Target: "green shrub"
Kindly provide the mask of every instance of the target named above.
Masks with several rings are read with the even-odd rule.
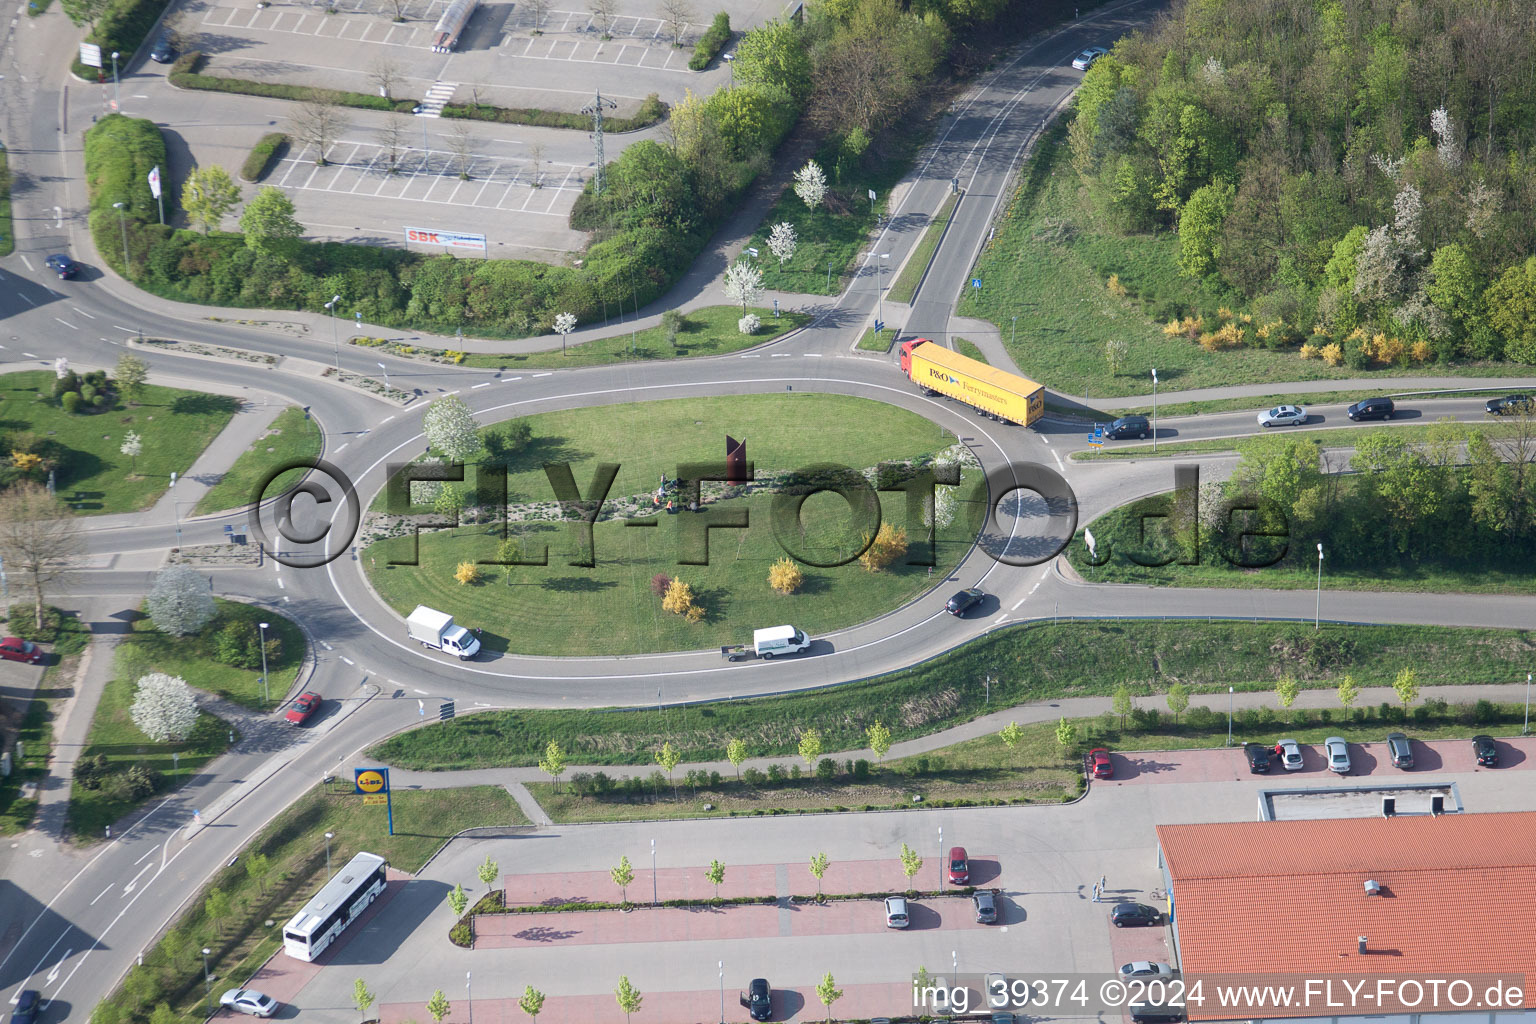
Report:
[[[705,31],[696,44],[694,53],[689,62],[689,68],[694,71],[703,71],[715,58],[731,38],[729,15],[722,11],[716,15],[709,29]]]
[[[836,764],[831,758],[823,758],[816,764],[815,774],[818,780],[825,781],[830,781],[834,779],[836,772]]]
[[[1499,717],[1498,708],[1494,703],[1486,699],[1479,699],[1473,707],[1472,718],[1474,723],[1480,725],[1491,724],[1497,721]]]
[[[316,99],[342,106],[376,110],[410,112],[416,104],[414,100],[395,100],[368,93],[362,93],[275,82],[268,82],[202,74],[191,70],[171,76],[171,84],[184,89],[222,92],[301,101]]]
[[[505,108],[484,104],[448,104],[443,108],[442,117],[589,131],[593,120],[588,115],[535,108]],[[633,117],[604,117],[604,131],[621,133],[639,130],[652,126],[665,118],[668,107],[655,92],[647,96]]]
[[[451,929],[449,938],[454,945],[464,948],[471,948],[473,944],[472,929],[468,919],[457,922]]]
[[[79,78],[85,81],[99,81],[111,74],[110,54],[114,51],[119,52],[119,73],[123,71],[127,60],[136,52],[153,29],[167,6],[167,0],[114,0],[97,21],[94,30],[86,37],[86,41],[99,44],[106,67],[102,69],[92,68],[80,62],[77,52],[70,69]]]
[[[250,182],[259,181],[265,176],[273,161],[286,146],[288,139],[286,133],[274,132],[263,136],[252,149],[242,166],[240,173],[243,180]]]
[[[67,413],[72,414],[76,413],[81,402],[82,397],[80,392],[71,391],[64,394],[61,399],[61,403],[63,410]]]
[[[776,763],[768,765],[767,774],[768,780],[775,783],[783,782],[785,778],[785,772],[782,766]]]
[[[742,779],[745,784],[749,786],[760,786],[766,781],[764,774],[761,770],[754,767],[747,767],[742,774]]]
[[[854,761],[853,768],[851,773],[854,780],[862,782],[868,780],[871,774],[871,767],[870,762],[866,759],[858,759]]]

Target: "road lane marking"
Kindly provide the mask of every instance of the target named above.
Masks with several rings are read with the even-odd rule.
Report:
[[[23,292],[17,292],[16,294],[23,299],[31,306],[35,307],[36,303],[27,295]]]
[[[79,330],[78,326],[75,325],[56,316],[55,315],[54,319],[59,322],[75,330]]]
[[[387,423],[395,418],[394,414],[393,414],[381,420],[381,423]]]
[[[520,380],[522,379],[521,375],[516,377],[508,378],[504,378],[502,382],[505,383],[509,383]]]
[[[90,905],[94,906],[96,902],[100,900],[103,896],[113,888],[114,888],[116,883],[112,883],[107,886],[96,898],[92,900]]]
[[[280,589],[285,589],[285,583],[280,576],[277,580],[278,585]]]
[[[135,866],[141,863],[155,852],[155,848],[151,848],[146,854],[142,856],[135,862]]]
[[[1065,475],[1065,467],[1059,453],[1053,449],[1052,454],[1055,459],[1062,474]]]
[[[29,352],[25,352],[22,354],[26,357],[35,359],[41,357]]]
[[[29,272],[33,272],[34,268],[30,260],[26,254],[21,254],[20,257],[23,262],[26,266]]]
[[[321,639],[320,643],[325,649],[329,651],[334,650],[333,646],[327,642]]]
[[[775,353],[769,356],[773,358],[784,357],[788,357],[794,354],[791,353]]]
[[[337,455],[342,451],[348,446],[350,442],[345,442],[336,449]]]
[[[50,972],[47,978],[47,983],[52,985],[63,965],[73,953],[73,949],[69,948],[61,959],[53,968]]]
[[[427,691],[420,689],[413,688],[414,692],[424,695],[427,694]]]
[[[822,353],[807,353],[805,357],[812,358],[818,358],[822,357]]]
[[[90,319],[96,319],[97,317],[82,310],[77,307],[71,306],[72,309],[77,313]]]
[[[124,896],[126,896],[136,888],[138,881],[143,875],[146,872],[153,869],[156,865],[150,864],[145,866],[132,880],[124,886]]]
[[[490,386],[492,382],[484,382],[472,386],[472,389],[476,389],[485,387]]]
[[[114,328],[128,333],[135,334],[139,332],[135,329],[126,327],[119,325],[113,325]]]
[[[537,373],[532,375],[536,380],[536,378],[545,377],[552,375],[552,372],[545,372],[541,373]]]
[[[350,666],[355,666],[355,662],[351,659],[343,655],[340,660]]]

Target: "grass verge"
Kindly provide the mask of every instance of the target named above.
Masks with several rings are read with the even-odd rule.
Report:
[[[893,302],[910,303],[941,241],[959,198],[959,194],[951,194],[934,217],[899,275],[890,288],[887,298]]]
[[[1070,457],[1076,461],[1096,461],[1133,458],[1151,458],[1172,457],[1194,453],[1235,452],[1239,444],[1252,439],[1252,434],[1223,438],[1215,438],[1185,441],[1160,441],[1157,450],[1153,452],[1149,441],[1107,450],[1074,452]],[[1381,429],[1377,424],[1362,424],[1358,426],[1296,431],[1292,432],[1306,440],[1315,441],[1327,448],[1349,448],[1356,443],[1362,430]],[[1426,439],[1438,428],[1434,423],[1392,426],[1393,436],[1412,444]],[[1490,424],[1489,434],[1495,432],[1499,424]]]
[[[147,617],[136,619],[117,647],[120,670],[135,672],[134,679],[146,672],[159,671],[184,678],[195,688],[217,695],[249,709],[262,711],[282,701],[294,683],[307,651],[307,643],[299,626],[284,616],[253,605],[216,598],[217,616],[197,634],[179,638],[157,631]],[[242,667],[218,661],[219,633],[226,628],[259,629],[258,622],[268,622],[269,645],[267,664],[271,702],[264,702],[259,660]]]
[[[887,330],[877,333],[871,330],[862,334],[856,346],[858,350],[884,353],[888,353],[897,337],[898,331],[887,327]]]
[[[132,968],[122,984],[97,1007],[93,1019],[104,1024],[148,1024],[152,1007],[166,1001],[176,1022],[196,1022],[205,1019],[203,965],[198,949],[210,947],[209,965],[215,981],[214,993],[244,982],[281,946],[281,926],[320,888],[327,875],[326,832],[331,832],[330,863],[341,865],[361,850],[384,856],[395,869],[415,874],[450,837],[469,827],[528,823],[504,787],[484,786],[442,791],[400,791],[393,795],[396,835],[387,835],[385,807],[363,806],[349,782],[311,789],[259,833],[234,864],[218,869],[209,884],[195,894],[168,932],[145,954],[142,966]],[[252,854],[265,859],[266,873],[251,872]],[[225,911],[219,918],[210,914],[210,898],[216,890],[213,909]],[[466,889],[479,888],[466,878]]]
[[[0,376],[0,419],[10,431],[26,431],[42,437],[57,470],[56,487],[58,496],[78,512],[89,515],[137,511],[153,505],[167,489],[171,471],[184,475],[208,444],[227,426],[238,404],[238,399],[148,384],[140,405],[126,408],[120,405],[108,411],[70,414],[50,402],[38,401],[38,394],[50,395],[55,377],[51,371],[26,371]],[[125,436],[129,432],[139,433],[143,451],[135,460],[119,452]]]
[[[11,180],[8,165],[8,154],[4,149],[0,149],[0,257],[8,256],[14,249],[14,228],[12,218],[10,191]]]
[[[984,364],[990,365],[982,351],[972,342],[962,337],[956,337],[954,341],[956,349],[959,353]]]
[[[195,506],[194,514],[210,513],[247,504],[259,499],[255,489],[274,466],[315,459],[323,448],[320,428],[300,407],[290,406],[278,415],[265,435],[239,456],[229,469]],[[285,472],[269,483],[262,494],[275,496],[299,481],[305,473],[300,468]]]
[[[795,753],[803,729],[819,729],[826,751],[856,750],[867,744],[865,729],[879,719],[897,740],[932,734],[1002,707],[1068,696],[1107,695],[1123,684],[1142,696],[1162,692],[1175,680],[1198,692],[1269,690],[1281,673],[1294,672],[1305,687],[1332,687],[1345,671],[1361,686],[1388,685],[1400,668],[1415,667],[1421,685],[1506,682],[1522,677],[1536,652],[1536,635],[1529,631],[1418,626],[1324,626],[1316,632],[1309,623],[1168,620],[1023,624],[998,630],[919,665],[871,679],[787,696],[628,712],[517,710],[472,715],[401,734],[373,748],[371,755],[401,767],[428,770],[535,765],[550,740],[560,742],[572,764],[648,764],[665,741],[687,762],[722,760],[729,739],[742,739],[753,757]],[[994,679],[988,704],[982,680]]]

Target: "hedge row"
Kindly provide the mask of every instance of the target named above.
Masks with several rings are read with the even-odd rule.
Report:
[[[172,84],[183,89],[223,92],[302,101],[315,99],[349,107],[385,111],[392,110],[410,113],[416,105],[416,101],[408,99],[389,99],[373,94],[200,74],[199,70],[207,60],[201,52],[191,50],[176,62],[167,76]]]
[[[530,108],[502,108],[484,104],[447,104],[442,111],[442,117],[578,130],[591,130],[592,118],[588,115]],[[648,95],[634,117],[604,117],[605,132],[624,133],[649,127],[664,119],[669,108],[655,92]]]
[[[84,41],[99,44],[105,69],[92,68],[79,61],[78,48],[70,68],[77,78],[87,81],[97,81],[100,75],[111,75],[110,53],[119,52],[119,73],[154,28],[167,4],[167,0],[114,0],[99,18],[93,31],[87,35]]]
[[[121,264],[123,251],[121,219],[129,228],[130,250],[139,242],[138,232],[141,227],[152,227],[167,231],[158,224],[158,205],[149,188],[148,173],[158,165],[164,174],[167,167],[166,148],[160,131],[152,121],[130,118],[114,113],[100,120],[85,133],[84,151],[90,228],[98,252],[112,267],[130,278],[129,269]],[[179,192],[166,181],[163,187],[167,199],[173,201]],[[121,212],[113,206],[118,201],[127,204]]]
[[[694,52],[689,62],[689,69],[702,72],[715,58],[732,36],[728,14],[722,11],[716,15],[710,27],[697,41]]]
[[[263,136],[253,148],[243,164],[240,172],[242,179],[248,182],[256,182],[265,176],[273,160],[289,141],[287,135],[281,132],[273,132]]]

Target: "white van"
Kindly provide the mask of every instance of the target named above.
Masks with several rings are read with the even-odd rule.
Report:
[[[809,646],[811,641],[803,632],[790,625],[783,625],[754,631],[754,653],[765,659],[770,659],[776,655],[793,653],[803,650]]]

